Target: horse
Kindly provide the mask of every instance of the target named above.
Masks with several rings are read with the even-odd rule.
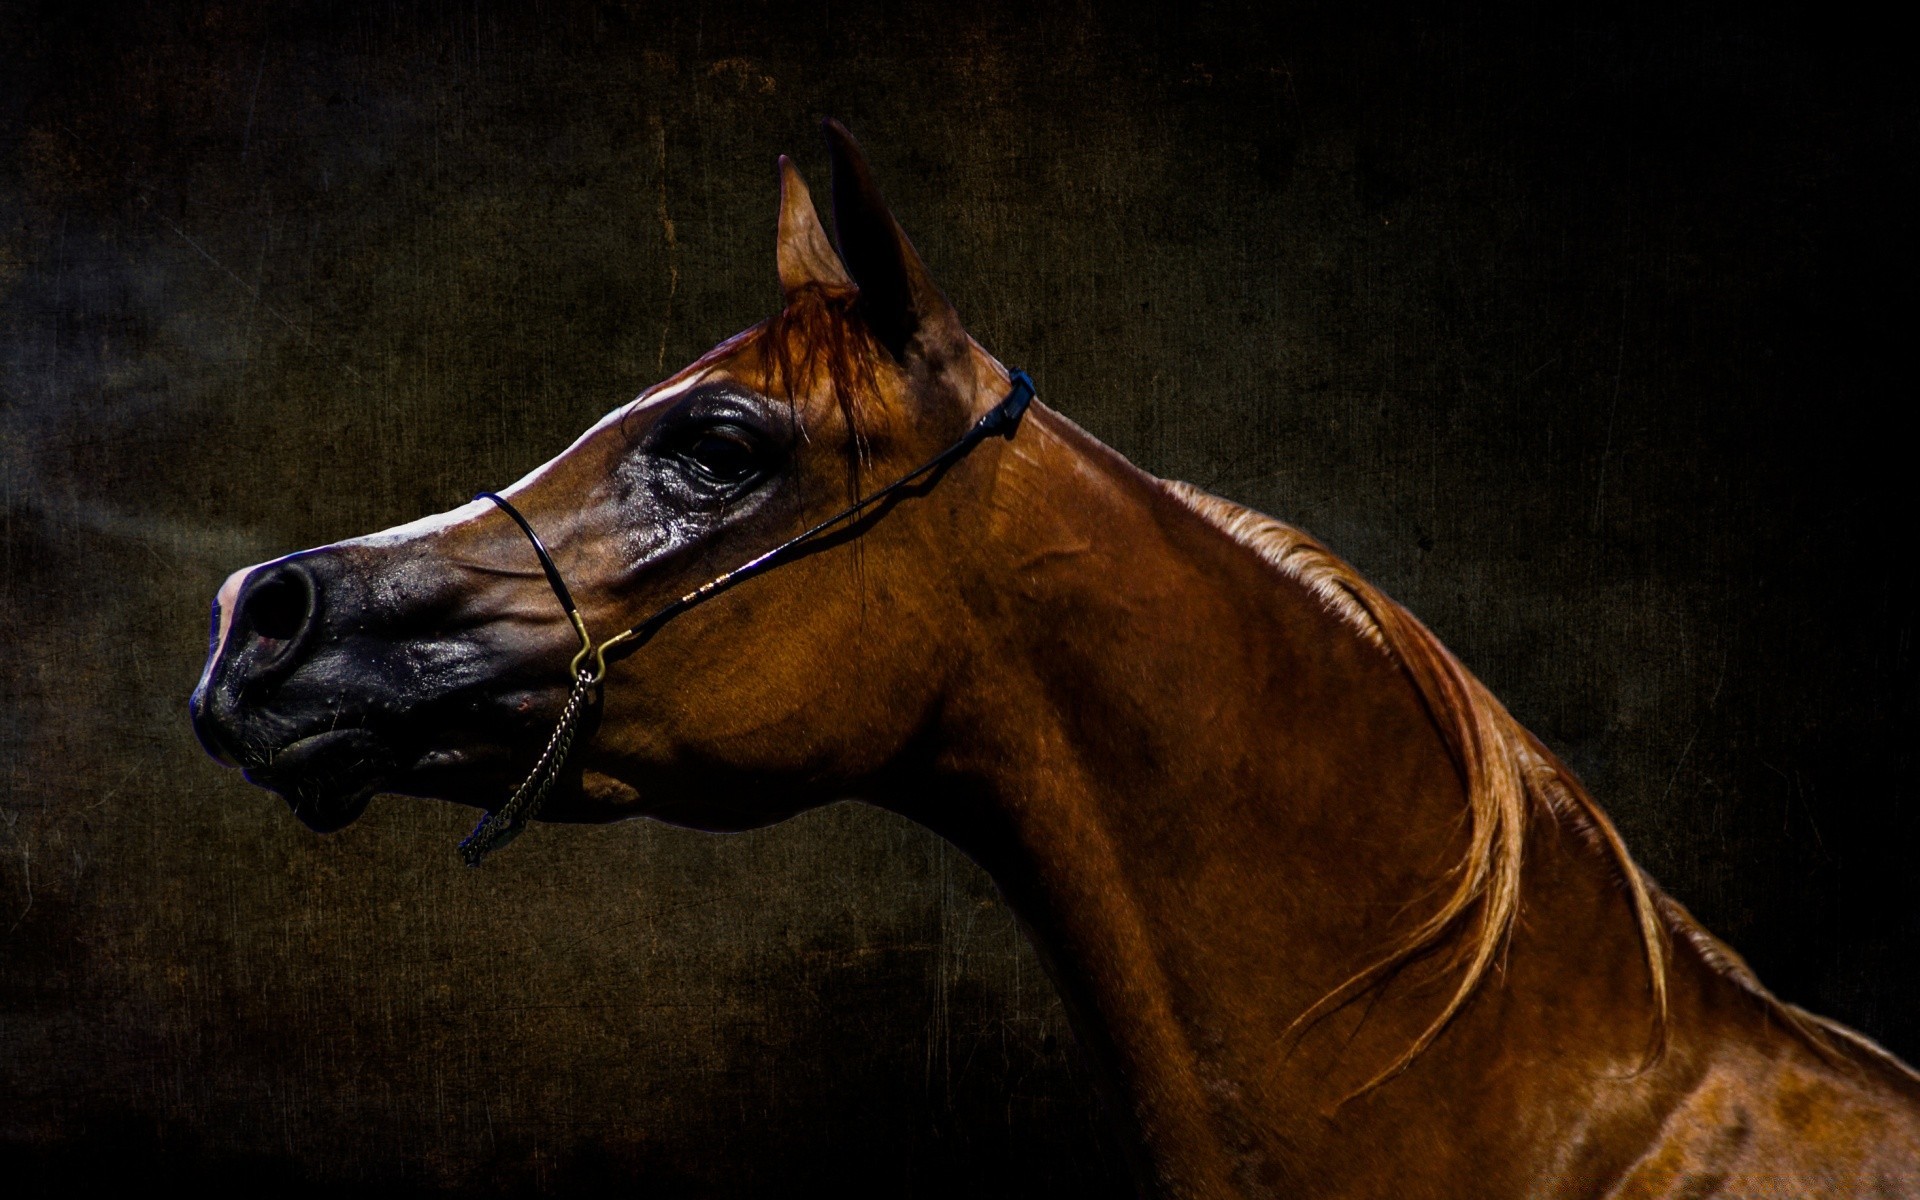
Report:
[[[644,817],[715,832],[760,827],[836,799],[855,798],[921,822],[985,867],[1058,986],[1144,1194],[1171,1197],[1635,1197],[1920,1195],[1920,1076],[1860,1034],[1784,1002],[1643,873],[1587,790],[1421,623],[1307,534],[1189,485],[1153,478],[1078,428],[971,337],[890,211],[852,135],[827,122],[835,247],[793,162],[780,157],[776,260],[782,309],[612,412],[517,484],[444,513],[235,571],[214,598],[210,650],[189,710],[201,743],[320,832],[344,827],[381,791],[488,808],[466,851],[474,863],[529,825]]]

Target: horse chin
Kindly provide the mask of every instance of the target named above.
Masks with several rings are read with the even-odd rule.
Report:
[[[376,740],[366,730],[350,729],[323,733],[298,740],[279,751],[268,763],[245,771],[248,781],[280,794],[298,820],[315,832],[330,833],[344,828],[364,813],[373,795],[380,790],[385,759]]]
[[[369,785],[352,792],[343,794],[303,795],[283,795],[296,818],[315,833],[332,833],[344,828],[359,818],[365,811],[377,790],[376,786]]]

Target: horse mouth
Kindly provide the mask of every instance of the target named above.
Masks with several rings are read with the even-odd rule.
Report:
[[[324,833],[340,830],[359,818],[378,789],[389,766],[380,744],[370,731],[359,728],[330,730],[297,739],[275,752],[269,760],[244,772],[248,781],[281,794],[296,817],[312,831]]]

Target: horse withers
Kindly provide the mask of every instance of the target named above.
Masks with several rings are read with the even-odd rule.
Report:
[[[440,798],[492,809],[472,859],[527,821],[610,821],[640,815],[712,831],[755,827],[852,796],[920,820],[984,865],[1032,933],[1119,1118],[1144,1189],[1165,1196],[1831,1196],[1920,1194],[1920,1079],[1861,1036],[1774,999],[1734,955],[1646,879],[1584,789],[1420,623],[1303,533],[1221,499],[1147,475],[1046,406],[1006,418],[1020,381],[969,336],[882,200],[854,140],[830,122],[836,252],[792,163],[781,159],[777,255],[783,309],[610,414],[498,498],[235,572],[217,593],[211,651],[190,708],[201,742],[320,831],[343,827],[380,791]]]

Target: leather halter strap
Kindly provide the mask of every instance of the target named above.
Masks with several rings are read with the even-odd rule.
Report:
[[[557,780],[572,747],[574,734],[607,670],[609,651],[621,656],[639,648],[673,618],[752,577],[791,560],[806,544],[851,523],[886,499],[937,474],[992,436],[1013,437],[1036,391],[1025,370],[1012,369],[1008,394],[948,447],[909,472],[796,535],[668,603],[642,621],[596,644],[552,556],[530,522],[505,498],[489,491],[476,494],[504,510],[528,538],[549,584],[581,642],[568,671],[574,683],[557,728],[530,775],[502,807],[489,811],[459,848],[469,865],[477,866],[486,854],[510,841],[538,811],[539,804]]]

